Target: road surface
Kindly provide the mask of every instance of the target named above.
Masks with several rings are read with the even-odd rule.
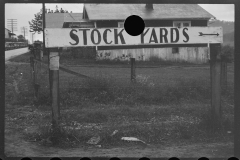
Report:
[[[14,57],[28,52],[28,47],[24,48],[23,48],[11,50],[5,51],[5,62]]]

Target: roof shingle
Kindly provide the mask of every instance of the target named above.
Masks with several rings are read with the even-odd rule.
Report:
[[[137,15],[144,19],[144,20],[157,19],[207,19],[214,18],[214,16],[209,13],[197,4],[153,4],[153,10],[149,10],[145,8],[145,4],[85,4],[85,8],[89,18],[89,20],[125,20],[128,16],[133,15]]]
[[[63,27],[63,23],[66,22],[78,22],[82,20],[82,13],[47,13],[49,14],[45,14],[46,20],[46,28],[61,28]]]

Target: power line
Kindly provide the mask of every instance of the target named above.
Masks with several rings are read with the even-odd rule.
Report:
[[[12,33],[14,32],[12,31],[17,31],[17,19],[7,19],[8,28],[11,28]]]
[[[28,33],[28,29],[27,31],[28,28],[26,26],[22,26],[24,27],[21,27],[21,31],[24,35],[24,39],[26,39],[25,36],[26,35],[27,37]]]

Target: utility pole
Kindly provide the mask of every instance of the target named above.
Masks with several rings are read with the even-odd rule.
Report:
[[[10,28],[13,34],[15,30],[16,32],[17,30],[17,19],[7,19],[7,24],[8,28]]]
[[[24,35],[24,39],[26,39],[25,35],[26,37],[28,35],[27,28],[26,26],[22,27],[21,26],[21,31]]]

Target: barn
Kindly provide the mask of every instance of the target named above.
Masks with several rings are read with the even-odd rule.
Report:
[[[197,4],[84,4],[83,14],[82,21],[91,22],[95,28],[124,28],[124,21],[128,16],[133,15],[138,15],[143,19],[145,23],[145,27],[204,27],[208,26],[208,21],[212,18],[216,18]],[[177,62],[186,61],[192,63],[204,63],[208,62],[209,58],[208,49],[206,44],[200,44],[194,47],[190,46],[183,46],[185,47],[177,46],[171,47],[160,45],[156,45],[114,46],[100,46],[96,47],[98,60],[104,59],[119,60],[127,60],[131,57],[135,58],[138,61],[146,61],[155,59],[159,59],[169,61],[179,61]]]

